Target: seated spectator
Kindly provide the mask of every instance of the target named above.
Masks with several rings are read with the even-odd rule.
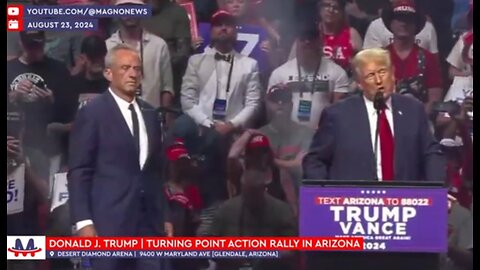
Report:
[[[465,47],[465,42],[468,37],[473,36],[473,5],[468,14],[469,30],[459,36],[459,38],[450,52],[447,59],[446,59],[449,64],[449,75],[452,80],[456,76],[462,76],[460,77],[468,76],[472,74],[471,68],[469,64],[465,63],[462,53]]]
[[[386,47],[390,54],[395,71],[396,87],[396,92],[413,96],[425,104],[426,111],[430,114],[434,104],[442,99],[443,95],[442,83],[439,63],[436,56],[427,50],[421,47],[415,43],[415,36],[422,28],[426,21],[424,16],[417,12],[415,4],[412,0],[395,0],[392,8],[383,12],[382,18],[388,28],[394,34],[393,43]]]
[[[265,18],[259,15],[257,5],[250,0],[219,0],[219,9],[230,13],[236,20],[238,36],[234,47],[239,53],[252,58],[258,62],[261,78],[261,82],[265,85],[271,70],[273,55],[273,49],[277,48],[277,40],[279,36],[275,29],[267,22]],[[201,24],[198,38],[192,42],[196,53],[201,53],[207,50],[212,46],[209,31],[210,26],[205,24]]]
[[[345,10],[346,0],[322,0],[318,2],[317,8],[320,21],[318,24],[319,30],[323,38],[323,55],[342,67],[348,74],[351,74],[350,65],[351,60],[357,51],[361,50],[362,46],[362,39],[356,30],[347,24]],[[290,59],[295,58],[296,45],[295,43],[290,53]]]
[[[285,183],[281,183],[278,169],[275,165],[274,158],[274,154],[269,141],[267,137],[255,130],[246,130],[232,145],[228,156],[227,167],[227,172],[228,178],[227,183],[230,198],[238,195],[241,189],[241,179],[244,172],[250,169],[266,170],[268,174],[266,181],[266,189],[269,194],[277,199],[284,200],[288,197],[292,207],[295,206],[294,187],[291,182],[284,181]]]
[[[177,118],[171,131],[173,138],[179,137],[185,139],[185,144],[191,155],[198,155],[202,157],[202,180],[198,185],[207,208],[222,201],[227,197],[225,163],[232,136],[237,130],[249,127],[254,119],[259,102],[261,88],[258,75],[258,66],[255,60],[240,54],[233,49],[236,39],[236,24],[233,16],[224,11],[220,11],[212,16],[212,23],[211,36],[214,44],[212,49],[204,53],[191,56],[183,82],[181,96],[182,109],[185,114]]]
[[[195,167],[192,159],[184,145],[182,140],[177,139],[174,144],[168,147],[166,151],[166,156],[168,160],[168,180],[164,187],[164,191],[167,202],[167,209],[169,222],[165,224],[166,231],[168,236],[177,236],[190,237],[195,236],[200,222],[199,214],[202,207],[202,203],[199,191],[194,181],[197,176],[195,172]],[[192,269],[199,269],[199,263],[203,260],[181,259],[176,259],[171,261],[173,270]]]
[[[139,51],[142,63],[143,79],[139,91],[139,96],[150,104],[156,108],[161,106],[168,107],[172,105],[174,94],[172,72],[169,49],[166,42],[161,38],[143,29],[140,23],[140,18],[125,17],[120,19],[120,29],[111,36],[106,42],[107,48],[109,50],[119,44],[125,43],[130,45]],[[116,0],[116,6],[127,5],[145,5],[143,0]]]
[[[202,207],[202,201],[200,195],[193,178],[195,177],[195,167],[189,154],[182,141],[177,139],[175,143],[167,148],[166,155],[169,163],[168,168],[168,179],[165,185],[164,190],[168,203],[169,213],[173,226],[173,236],[194,236],[199,222],[198,213]]]
[[[307,126],[315,130],[317,129],[321,113],[325,107],[345,97],[349,92],[349,80],[344,70],[339,66],[322,54],[323,43],[318,28],[314,25],[301,25],[297,33],[297,40],[296,57],[274,70],[269,80],[269,90],[273,85],[282,84],[287,84],[293,92],[293,107],[291,119],[296,122]]]
[[[443,139],[440,142],[446,150],[448,159],[447,168],[447,173],[449,180],[451,190],[450,191],[457,199],[461,205],[468,208],[472,200],[468,191],[473,185],[473,143],[471,131],[473,131],[473,97],[468,97],[463,100],[459,110],[452,110],[441,115],[447,119],[445,124],[439,128]],[[439,118],[437,121],[441,121]]]
[[[389,22],[385,21],[383,13],[384,12],[390,13],[392,8],[385,8],[382,12],[382,17],[375,20],[370,24],[365,35],[363,46],[364,49],[379,47],[385,47],[393,42],[393,33],[391,32]],[[422,24],[421,28],[417,30],[416,35],[414,40],[416,44],[433,54],[438,54],[437,34],[432,23],[426,20],[426,16],[421,15],[426,22]],[[408,6],[416,5],[410,0],[393,0],[393,5],[397,6],[404,5],[410,5]]]
[[[302,171],[302,161],[308,150],[314,133],[312,129],[299,124],[290,118],[293,106],[291,90],[284,85],[275,85],[270,88],[266,96],[267,111],[269,118],[269,122],[266,126],[262,127],[259,131],[266,135],[271,143],[275,158],[274,161],[280,172],[281,181],[284,189],[293,185],[294,189],[293,192],[286,192],[288,201],[294,208],[294,213],[297,214],[298,200],[298,194],[303,174]]]
[[[44,52],[45,38],[45,33],[41,31],[25,31],[20,33],[20,43],[23,53],[19,58],[7,62],[7,85],[9,89],[8,95],[10,101],[21,106],[25,113],[25,136],[23,140],[25,153],[30,160],[33,169],[44,179],[48,179],[49,171],[48,156],[59,149],[53,149],[47,138],[47,125],[53,122],[60,123],[71,123],[77,107],[77,102],[72,94],[72,90],[69,71],[63,64],[46,56]]]
[[[265,185],[268,174],[268,170],[260,170],[250,169],[243,173],[241,194],[225,202],[218,210],[215,217],[211,231],[211,236],[224,237],[264,237],[268,236],[281,237],[289,237],[297,236],[297,229],[296,220],[289,205],[269,195],[265,190]],[[254,269],[258,270],[267,269],[295,269],[292,263],[292,254],[281,253],[281,258],[273,260],[258,259],[256,260],[242,259],[234,260],[230,259],[217,261],[217,270],[236,269]]]

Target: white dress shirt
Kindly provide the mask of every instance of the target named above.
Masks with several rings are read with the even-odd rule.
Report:
[[[140,146],[139,162],[140,168],[143,168],[147,159],[148,153],[148,137],[144,120],[141,110],[136,100],[130,103],[124,100],[118,96],[109,88],[110,93],[113,97],[120,110],[123,117],[133,137],[133,123],[131,113],[129,109],[129,105],[133,104],[137,115],[139,126],[139,148]],[[92,220],[83,220],[76,223],[76,229],[77,231],[88,225],[94,224]]]
[[[148,137],[145,124],[142,113],[138,104],[135,100],[130,103],[122,99],[118,96],[109,88],[109,90],[117,104],[123,116],[123,117],[127,124],[133,137],[133,125],[131,113],[129,109],[129,105],[133,104],[137,115],[139,126],[139,145],[140,149],[139,160],[140,168],[143,168],[147,158],[148,152]]]
[[[377,112],[374,107],[373,102],[369,100],[364,96],[365,105],[366,105],[370,128],[371,139],[373,151],[375,154],[375,138],[377,126]],[[380,138],[378,136],[377,143],[377,155],[376,159],[377,169],[377,174],[379,181],[382,181],[382,177],[381,154]],[[391,130],[393,136],[394,134],[393,117],[391,99],[390,97],[386,102],[387,109],[385,111],[387,119],[389,123]]]
[[[226,61],[222,60],[219,60],[215,61],[215,70],[217,82],[216,85],[217,89],[217,99],[220,99],[227,100],[228,96],[228,94],[226,90],[228,82],[228,77],[229,71],[231,67],[231,61],[230,63]],[[231,56],[235,55],[231,52],[226,54],[221,53],[214,49],[208,48],[206,48],[213,51],[211,52],[215,54],[218,53],[222,55],[233,57]],[[230,93],[231,89],[229,89]]]

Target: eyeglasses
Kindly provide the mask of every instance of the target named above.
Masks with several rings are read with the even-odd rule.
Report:
[[[322,3],[321,6],[322,9],[327,9],[327,8],[331,9],[332,12],[339,13],[341,10],[339,6],[337,5],[326,3]]]

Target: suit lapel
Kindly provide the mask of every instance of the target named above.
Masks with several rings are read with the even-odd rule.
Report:
[[[203,56],[201,62],[200,60],[197,67],[198,77],[201,80],[205,80],[200,84],[202,85],[206,85],[210,79],[212,83],[217,81],[216,76],[215,62],[214,55],[210,53],[205,53]],[[216,91],[216,88],[214,88],[213,91]],[[214,76],[214,78],[211,77]]]
[[[400,147],[403,143],[403,138],[401,134],[407,127],[408,129],[409,124],[404,114],[407,113],[403,109],[401,102],[396,95],[392,95],[392,110],[394,126],[394,132],[395,152],[394,156],[395,160],[394,168],[395,178],[397,179],[400,171],[404,170],[403,169],[404,160],[401,158],[406,156],[402,154],[403,149]]]
[[[357,104],[356,106],[352,106],[354,109],[355,120],[352,124],[357,128],[351,130],[356,130],[358,131],[355,137],[357,140],[357,145],[363,148],[361,152],[366,153],[365,157],[367,160],[367,164],[372,164],[371,169],[372,176],[375,177],[376,171],[376,163],[374,157],[374,153],[372,141],[372,135],[370,129],[370,123],[367,109],[365,103],[363,99],[363,95],[358,95],[355,100]]]

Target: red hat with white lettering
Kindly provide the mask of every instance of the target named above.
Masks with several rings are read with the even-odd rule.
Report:
[[[268,137],[267,137],[264,135],[259,134],[251,137],[247,144],[246,148],[249,150],[255,149],[264,148],[270,149],[270,143]]]
[[[166,149],[166,155],[168,160],[171,161],[176,161],[183,158],[190,159],[192,159],[191,158],[184,144],[184,143],[183,139],[176,139],[173,144]]]
[[[392,32],[390,28],[391,28],[391,23],[393,19],[411,22],[415,24],[416,28],[415,35],[419,33],[424,27],[426,22],[426,16],[420,13],[417,8],[415,2],[412,0],[394,0],[391,7],[384,10],[381,17],[387,29]]]

